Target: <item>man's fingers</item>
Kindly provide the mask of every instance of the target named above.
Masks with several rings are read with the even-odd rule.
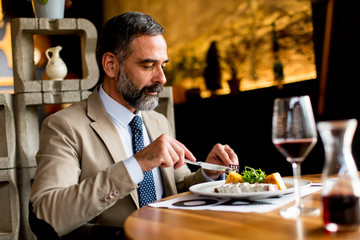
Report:
[[[225,144],[224,149],[228,155],[231,162],[231,164],[237,164],[237,165],[239,164],[237,154],[233,151],[234,150],[229,147],[231,146],[226,145]]]
[[[175,139],[170,137],[171,136],[165,136],[165,139],[163,147],[164,153],[163,152],[163,157],[161,161],[161,166],[163,167],[167,167],[174,166],[174,170],[180,167],[185,164],[184,163],[185,157],[193,161],[196,161],[196,159],[190,151],[180,142]]]
[[[185,158],[186,158],[192,161],[196,161],[196,159],[194,155],[187,149],[185,145],[175,139],[172,140],[171,144],[173,148],[177,153],[182,164],[181,165],[184,163]]]
[[[213,149],[212,151],[215,156],[216,160],[220,161],[224,163],[228,166],[230,164],[238,164],[238,160],[237,156],[233,150],[227,145],[216,144]]]
[[[136,158],[141,164],[143,170],[148,170],[158,166],[163,167],[169,167],[174,166],[174,170],[180,167],[185,164],[184,163],[185,158],[188,158],[189,160],[196,161],[196,159],[192,153],[180,142],[168,135],[163,134],[145,148],[135,154]]]

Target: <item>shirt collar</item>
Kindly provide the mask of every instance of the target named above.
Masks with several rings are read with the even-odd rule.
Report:
[[[103,89],[102,84],[99,89],[99,95],[101,99],[108,114],[120,124],[124,127],[127,127],[128,125],[135,115],[135,114],[130,111],[122,105],[109,96]],[[138,111],[136,115],[142,117],[141,111]]]

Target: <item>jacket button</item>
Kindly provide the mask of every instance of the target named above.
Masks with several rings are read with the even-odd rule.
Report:
[[[119,195],[119,190],[115,190],[113,191],[109,194],[110,198],[114,198]]]

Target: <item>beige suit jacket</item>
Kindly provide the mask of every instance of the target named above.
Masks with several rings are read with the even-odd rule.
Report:
[[[122,161],[127,158],[123,144],[116,128],[105,109],[96,89],[86,100],[72,105],[50,116],[44,120],[40,134],[40,147],[36,157],[37,163],[37,169],[32,188],[30,201],[32,202],[36,216],[52,225],[57,233],[61,236],[70,232],[88,222],[111,226],[123,226],[126,217],[138,208],[137,186],[130,177]],[[175,194],[179,191],[186,191],[191,185],[205,181],[200,171],[193,173],[185,165],[175,171],[171,168],[161,168],[164,190],[166,196]],[[154,111],[142,112],[145,125],[152,141],[164,133],[172,135],[169,123],[164,116]]]

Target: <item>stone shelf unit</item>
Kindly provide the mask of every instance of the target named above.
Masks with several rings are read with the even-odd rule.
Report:
[[[19,236],[20,220],[19,198],[16,175],[16,145],[15,132],[13,95],[9,94],[0,94],[0,240],[5,239],[18,239]]]
[[[0,169],[16,168],[15,158],[16,146],[16,138],[14,116],[14,100],[13,95],[9,94],[0,94]]]
[[[16,171],[15,167],[10,169],[0,169],[0,207],[0,240],[5,240],[12,239],[16,240],[19,239],[20,219],[19,197],[18,192],[16,175]]]
[[[36,239],[30,229],[28,222],[28,207],[32,181],[35,175],[36,167],[35,157],[39,146],[39,106],[46,104],[58,104],[78,102],[88,97],[90,93],[89,89],[93,88],[97,83],[99,78],[99,72],[96,60],[97,31],[93,24],[85,19],[73,19],[69,18],[59,19],[35,18],[18,18],[11,21],[11,30],[13,57],[14,94],[9,96],[0,95],[0,117],[4,118],[9,128],[0,128],[0,132],[6,131],[5,139],[0,141],[5,141],[7,154],[12,156],[10,160],[8,156],[0,156],[0,191],[0,197],[2,205],[10,206],[9,211],[3,212],[4,217],[0,224],[0,239]],[[51,80],[37,80],[35,75],[36,71],[34,61],[34,44],[33,35],[76,35],[80,37],[82,79],[66,79],[61,81]],[[1,167],[13,167],[9,169],[1,169]],[[1,108],[3,101],[6,106]],[[9,130],[13,129],[13,135]]]
[[[63,18],[65,19],[31,18],[17,18],[12,20],[11,25],[11,34],[13,50],[14,84],[14,89],[15,93],[44,92],[86,91],[96,85],[99,77],[99,72],[96,59],[97,32],[95,26],[89,21],[85,19]],[[81,53],[81,63],[83,75],[83,79],[67,79],[62,81],[50,80],[43,81],[36,80],[35,74],[34,57],[34,43],[33,34],[50,35],[77,35],[80,37]]]

